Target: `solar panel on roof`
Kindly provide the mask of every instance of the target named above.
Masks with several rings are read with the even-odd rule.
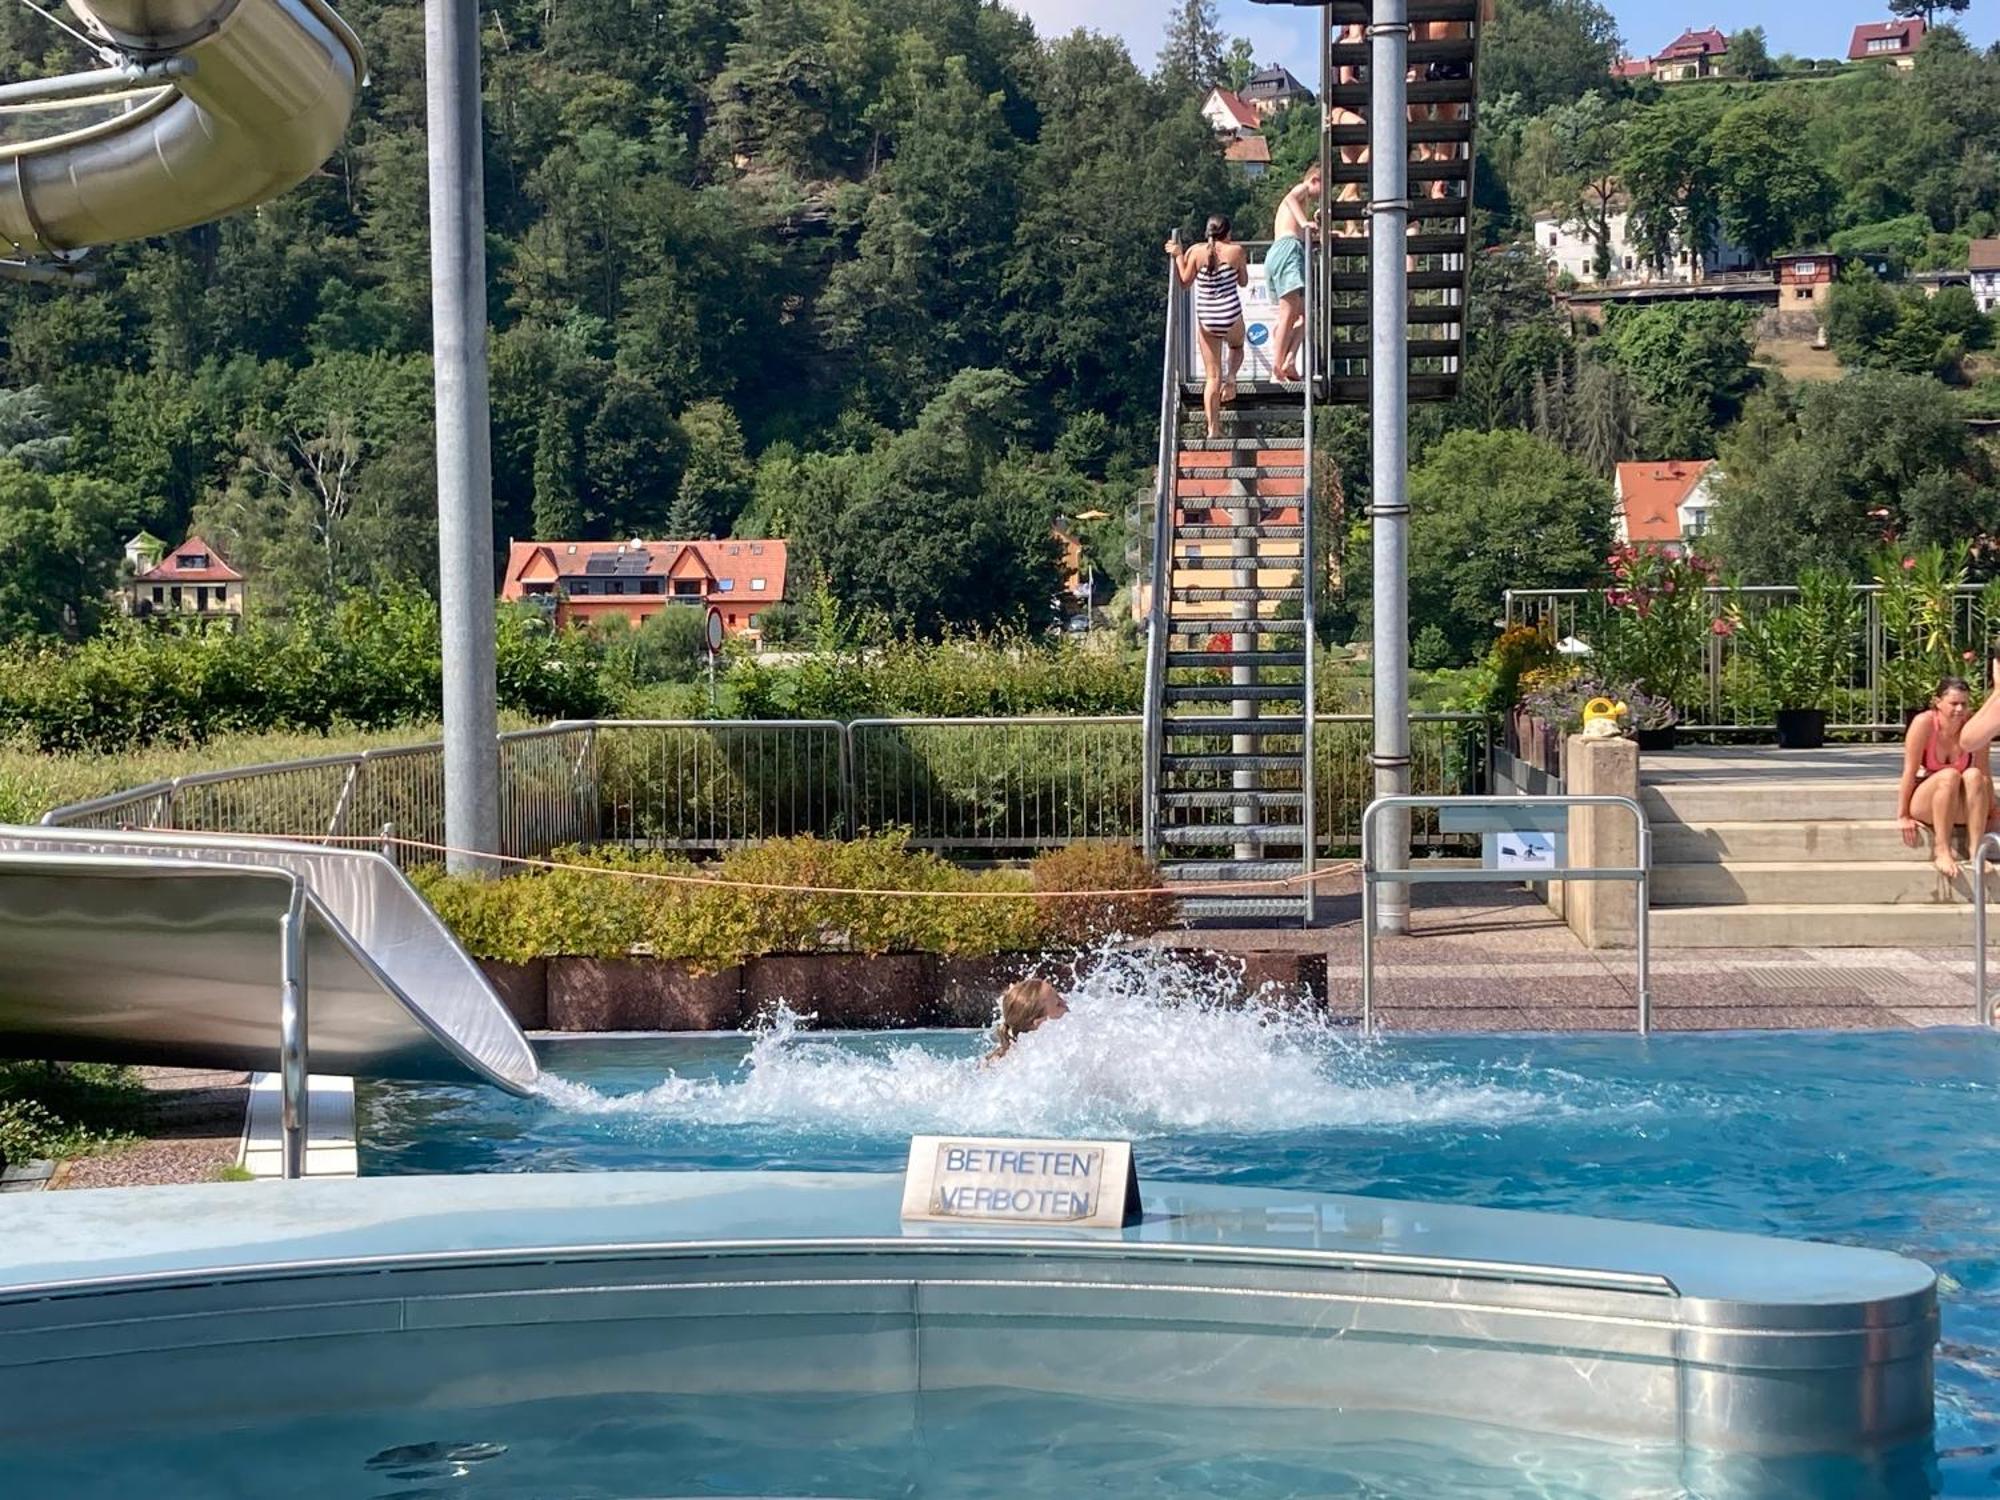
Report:
[[[643,552],[633,552],[620,555],[616,560],[616,572],[621,575],[642,575],[646,572],[649,561],[647,554]]]
[[[618,561],[615,557],[598,555],[589,557],[585,564],[586,575],[609,575],[617,570]]]

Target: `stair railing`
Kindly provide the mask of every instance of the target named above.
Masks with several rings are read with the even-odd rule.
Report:
[[[1318,378],[1315,327],[1317,274],[1315,237],[1310,232],[1301,235],[1305,250],[1303,322],[1301,329],[1303,389],[1301,523],[1301,587],[1303,663],[1303,703],[1301,787],[1303,921],[1309,926],[1315,918],[1316,817],[1315,782],[1316,665],[1316,630],[1317,571],[1315,547],[1315,396]]]
[[[1165,687],[1169,641],[1168,631],[1172,573],[1172,531],[1177,492],[1181,373],[1186,354],[1186,294],[1175,264],[1169,268],[1166,308],[1153,533],[1152,589],[1148,613],[1145,690],[1143,703],[1142,848],[1148,859],[1159,854],[1160,763],[1164,752]]]

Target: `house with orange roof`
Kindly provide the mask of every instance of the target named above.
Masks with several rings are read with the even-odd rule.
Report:
[[[673,607],[717,608],[729,635],[757,635],[761,610],[784,599],[787,582],[788,543],[781,540],[634,540],[618,542],[512,541],[500,593],[504,601],[525,601],[545,608],[558,626],[616,618],[635,628],[663,609]]]
[[[1710,530],[1716,501],[1714,482],[1721,477],[1714,460],[1618,463],[1614,481],[1614,528],[1618,541],[1679,553]]]
[[[133,617],[210,620],[225,620],[240,625],[245,610],[245,577],[199,535],[190,535],[183,543],[152,560],[141,543],[153,540],[141,534],[128,545],[128,560],[150,562],[150,566],[136,567],[124,587],[125,612]]]

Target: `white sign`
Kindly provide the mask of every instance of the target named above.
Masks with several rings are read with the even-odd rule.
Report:
[[[1554,833],[1544,831],[1509,831],[1497,834],[1495,868],[1505,870],[1551,870],[1557,868]]]
[[[1140,1209],[1129,1143],[917,1136],[911,1140],[902,1207],[902,1219],[935,1222],[994,1222],[1115,1228],[1138,1219]]]
[[[1279,307],[1269,294],[1265,266],[1259,262],[1250,266],[1250,279],[1241,294],[1245,324],[1245,338],[1242,362],[1239,367],[1239,378],[1270,380],[1275,378],[1275,358]]]
[[[711,655],[718,653],[723,649],[725,631],[722,613],[718,607],[709,605],[705,622],[705,636],[707,648]]]

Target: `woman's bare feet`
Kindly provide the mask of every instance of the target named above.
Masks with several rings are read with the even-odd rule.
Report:
[[[1960,872],[1959,866],[1948,845],[1940,845],[1935,852],[1932,862],[1937,871],[1948,880],[1955,880]]]

